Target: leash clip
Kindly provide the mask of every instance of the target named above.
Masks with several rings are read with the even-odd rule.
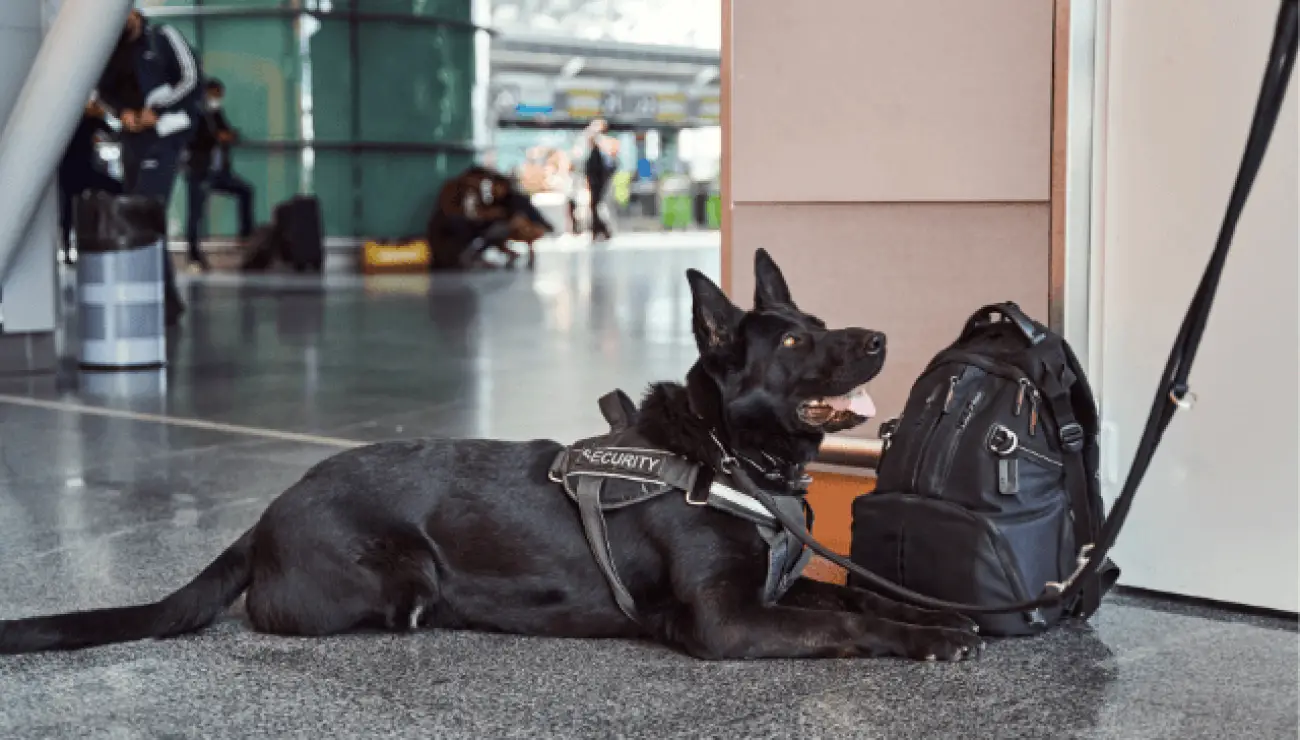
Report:
[[[729,475],[737,462],[737,460],[719,440],[715,432],[711,430],[709,433],[711,439],[718,448],[721,454],[721,458],[719,462],[720,472]]]
[[[1172,403],[1182,410],[1189,411],[1193,409],[1198,399],[1197,395],[1189,390],[1186,385],[1173,388],[1168,395]]]
[[[1081,547],[1080,551],[1076,559],[1076,567],[1072,574],[1063,582],[1049,582],[1045,584],[1045,588],[1052,589],[1058,593],[1062,593],[1070,587],[1083,573],[1087,566],[1094,547],[1092,542]]]

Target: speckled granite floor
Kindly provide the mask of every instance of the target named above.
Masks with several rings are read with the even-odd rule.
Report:
[[[1003,738],[1296,738],[1298,643],[1293,623],[1115,596],[1089,626],[1073,626],[1040,638],[994,643],[978,662],[954,665],[880,661],[791,661],[708,664],[641,642],[549,640],[454,632],[294,640],[255,635],[242,624],[239,606],[216,627],[193,637],[76,652],[0,658],[0,738],[504,737]],[[189,287],[193,306],[165,384],[0,381],[0,394],[365,440],[421,434],[575,437],[599,427],[594,392],[618,385],[633,391],[652,379],[680,376],[691,360],[682,269],[717,259],[705,247],[546,254],[537,273],[391,280],[333,279],[327,290],[309,280],[207,281]],[[183,582],[255,520],[268,500],[334,449],[320,445],[14,404],[0,400],[0,618],[156,598]]]

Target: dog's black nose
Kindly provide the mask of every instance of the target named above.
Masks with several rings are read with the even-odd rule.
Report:
[[[883,333],[875,332],[870,332],[865,342],[866,349],[869,354],[877,354],[885,348],[886,338]]]

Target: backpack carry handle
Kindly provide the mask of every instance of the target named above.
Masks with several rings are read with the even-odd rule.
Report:
[[[1008,301],[983,307],[970,318],[960,334],[963,339],[979,329],[998,323],[1009,323],[1014,325],[1031,347],[1043,341],[1048,336],[1037,324],[1024,313],[1016,303]]]
[[[743,470],[735,467],[731,475],[741,488],[765,506],[793,535],[819,555],[865,580],[872,588],[918,607],[971,614],[1009,614],[1069,603],[1095,580],[1123,525],[1139,487],[1165,431],[1188,392],[1187,381],[1208,318],[1237,225],[1273,133],[1297,55],[1297,39],[1300,34],[1300,0],[1282,0],[1266,70],[1241,165],[1209,263],[1186,314],[1157,387],[1155,398],[1128,475],[1095,543],[1083,543],[1074,570],[1063,582],[1045,584],[1044,593],[1037,599],[1016,604],[989,606],[953,603],[923,595],[885,579],[821,545],[804,530],[802,525],[779,508],[771,495],[757,487]],[[996,312],[1017,325],[1031,345],[1036,344],[1033,323],[1011,302],[987,306],[968,322],[966,332],[974,326],[988,325]]]

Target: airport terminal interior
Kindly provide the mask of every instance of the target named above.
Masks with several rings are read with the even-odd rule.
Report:
[[[808,468],[811,534],[848,557],[854,500],[873,497],[889,419],[903,414],[911,385],[981,305],[1011,300],[1070,342],[1087,371],[1100,409],[1098,487],[1108,506],[1116,500],[1138,445],[1155,381],[1222,221],[1276,30],[1296,25],[1295,0],[1257,0],[1232,8],[1219,0],[993,0],[961,6],[941,0],[81,0],[0,1],[0,396],[0,738],[1214,738],[1295,738],[1299,729],[1300,351],[1297,82],[1286,81],[1276,131],[1238,232],[1192,384],[1199,400],[1174,420],[1111,555],[1123,571],[1094,614],[1025,637],[988,637],[980,655],[958,662],[879,658],[703,660],[657,639],[534,636],[467,629],[366,629],[312,638],[259,633],[241,597],[201,630],[76,649],[19,649],[19,619],[156,602],[200,574],[318,462],[373,443],[420,438],[580,441],[607,430],[598,399],[616,388],[638,400],[653,382],[683,382],[700,357],[701,320],[686,273],[696,269],[746,310],[754,303],[756,250],[772,254],[799,306],[834,327],[865,326],[888,334],[888,361],[869,387],[878,418],[828,438]],[[453,547],[531,558],[500,531]],[[817,555],[803,576],[842,585],[846,572]]]

